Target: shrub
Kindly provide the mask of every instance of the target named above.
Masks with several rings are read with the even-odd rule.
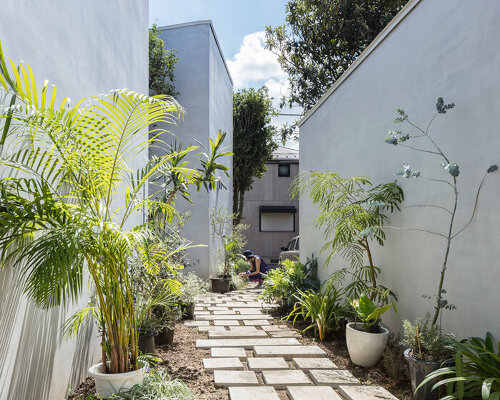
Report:
[[[293,316],[293,325],[298,317],[311,324],[302,331],[304,332],[310,329],[314,329],[315,333],[319,336],[320,341],[323,341],[329,331],[335,332],[341,329],[344,325],[346,311],[343,305],[343,295],[342,290],[338,290],[329,280],[321,289],[318,294],[309,290],[305,292],[299,290],[294,296],[297,301],[294,305],[292,312],[288,315],[287,320],[290,320]]]
[[[319,288],[319,281],[317,277],[317,260],[311,257],[305,265],[297,261],[285,260],[280,268],[269,271],[264,281],[264,288],[262,296],[264,300],[269,302],[273,301],[277,301],[284,305],[292,306],[297,300],[294,296],[299,290],[303,292],[308,291],[316,292]]]
[[[477,338],[470,338],[461,342],[453,341],[451,345],[456,352],[455,357],[455,365],[451,367],[443,367],[427,375],[426,379],[421,383],[420,387],[436,379],[441,379],[433,387],[433,391],[440,386],[447,386],[448,392],[446,399],[472,399],[495,400],[500,399],[500,342],[494,343],[491,333],[488,332],[485,339]]]
[[[180,296],[181,301],[187,304],[194,302],[195,298],[201,294],[208,292],[210,290],[210,286],[208,282],[198,277],[194,272],[190,272],[184,275],[179,275],[179,279],[183,285],[182,289],[182,293]]]
[[[439,326],[430,324],[430,315],[429,312],[426,316],[425,320],[418,318],[413,325],[409,320],[403,320],[404,342],[412,351],[412,357],[422,360],[431,361],[441,361],[450,355],[450,351],[447,347],[449,336],[443,335]]]

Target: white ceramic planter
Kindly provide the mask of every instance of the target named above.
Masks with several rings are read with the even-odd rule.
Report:
[[[346,327],[346,340],[349,354],[352,362],[357,365],[364,367],[371,367],[375,365],[381,357],[387,343],[389,334],[389,330],[381,326],[382,333],[368,333],[363,330],[363,323],[349,323]]]
[[[94,365],[89,369],[89,375],[95,379],[96,391],[103,399],[106,399],[117,393],[121,390],[129,390],[136,385],[143,385],[145,373],[145,366],[137,370],[125,373],[113,374],[106,374],[102,373],[102,363]]]

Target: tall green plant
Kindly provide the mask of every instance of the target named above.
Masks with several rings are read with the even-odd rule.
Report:
[[[417,389],[418,390],[425,385],[431,382],[436,382],[433,386],[432,390],[437,390],[438,387],[443,386],[447,387],[447,395],[441,399],[450,400],[474,399],[481,400],[496,400],[500,399],[500,342],[495,342],[492,335],[488,332],[485,339],[475,337],[464,340],[460,342],[453,341],[451,345],[456,352],[455,357],[455,365],[450,367],[443,367],[430,373]]]
[[[174,157],[171,153],[151,160],[143,167],[136,170],[129,165],[129,161],[144,154],[150,145],[157,141],[158,130],[152,130],[149,139],[144,139],[149,126],[170,123],[182,114],[182,108],[172,99],[163,95],[150,97],[128,90],[117,90],[105,95],[92,98],[87,104],[83,99],[71,108],[67,97],[56,107],[56,87],[51,89],[46,80],[39,91],[31,68],[10,61],[10,71],[0,46],[0,90],[13,100],[2,116],[0,199],[0,258],[2,267],[19,268],[24,279],[24,291],[39,307],[47,308],[67,303],[78,298],[83,286],[84,268],[88,271],[95,292],[96,312],[87,313],[97,318],[102,328],[102,355],[105,371],[108,360],[110,373],[126,372],[138,368],[138,335],[140,326],[128,266],[129,257],[155,234],[144,225],[133,226],[131,218],[146,209],[160,208],[165,215],[172,216],[176,213],[172,205],[156,200],[154,193],[148,196],[143,195],[149,180]],[[154,263],[145,265],[154,274],[156,268]],[[187,169],[186,174],[200,175],[199,171]],[[197,147],[190,147],[185,151],[194,151]]]
[[[458,229],[454,230],[459,194],[457,178],[461,175],[459,165],[446,155],[430,133],[430,129],[436,117],[443,115],[455,107],[454,103],[446,104],[441,96],[436,103],[436,112],[425,128],[419,127],[410,120],[408,114],[401,108],[396,109],[398,115],[394,121],[396,123],[404,123],[410,126],[416,133],[412,134],[402,132],[401,130],[389,131],[389,135],[385,138],[386,143],[396,146],[406,147],[418,152],[430,154],[440,159],[442,169],[448,173],[448,178],[440,176],[436,178],[422,176],[420,171],[413,169],[409,164],[405,164],[395,174],[407,179],[418,178],[440,183],[452,189],[453,195],[451,203],[448,207],[434,204],[417,205],[413,207],[431,207],[439,209],[449,214],[449,222],[445,233],[438,232],[422,229],[413,229],[429,233],[445,240],[445,249],[443,262],[441,268],[439,282],[437,286],[436,303],[431,325],[435,326],[443,308],[453,308],[444,297],[446,291],[443,287],[452,241],[470,225],[475,215],[478,203],[479,195],[486,176],[498,169],[497,165],[491,165],[486,171],[477,189],[474,206],[470,219],[465,225]],[[410,139],[414,141],[420,139],[428,144],[431,148],[424,148],[406,145]]]
[[[162,94],[174,97],[178,96],[179,92],[176,91],[174,83],[174,70],[179,59],[176,55],[176,51],[165,49],[163,40],[159,36],[159,31],[155,23],[149,31],[149,87],[153,94]]]
[[[354,277],[358,281],[358,276],[363,270],[365,255],[367,256],[371,286],[368,290],[372,300],[380,291],[376,281],[377,271],[372,256],[370,243],[374,241],[379,245],[383,247],[386,237],[382,227],[388,219],[388,213],[392,213],[395,209],[400,210],[400,205],[404,198],[402,189],[395,183],[387,183],[371,187],[371,182],[369,178],[360,176],[349,178],[343,178],[333,172],[307,172],[299,175],[294,181],[292,187],[292,195],[297,196],[301,194],[306,194],[319,209],[319,213],[315,220],[315,225],[322,230],[327,241],[321,251],[330,251],[325,263],[329,263],[333,256],[338,253],[345,259],[349,261],[351,267],[356,273]]]

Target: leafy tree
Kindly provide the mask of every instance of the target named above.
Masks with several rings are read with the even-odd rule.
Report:
[[[289,0],[286,9],[286,24],[276,27],[266,26],[266,47],[277,55],[281,67],[288,75],[291,88],[291,94],[288,100],[289,105],[298,104],[306,110],[311,108],[326,91],[342,74],[397,13],[408,0]]]
[[[241,220],[245,192],[251,189],[255,178],[261,178],[267,170],[266,163],[271,157],[273,152],[277,147],[274,138],[276,130],[270,123],[271,117],[275,112],[272,105],[272,100],[269,96],[267,88],[264,86],[257,90],[251,89],[243,89],[233,94],[233,165],[234,169],[233,176],[233,212],[237,215],[234,223],[238,224]]]
[[[174,75],[175,65],[179,59],[175,54],[176,50],[169,50],[165,49],[163,40],[159,39],[159,32],[155,23],[149,32],[149,87],[153,94],[162,94],[174,97],[178,96],[180,94],[175,90],[174,81]]]

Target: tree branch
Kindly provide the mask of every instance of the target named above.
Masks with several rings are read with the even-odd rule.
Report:
[[[407,230],[414,231],[423,232],[431,234],[442,237],[446,239],[448,239],[448,237],[447,236],[440,233],[424,229],[412,228],[397,227],[389,226],[380,226],[377,228],[385,228],[397,230]]]

